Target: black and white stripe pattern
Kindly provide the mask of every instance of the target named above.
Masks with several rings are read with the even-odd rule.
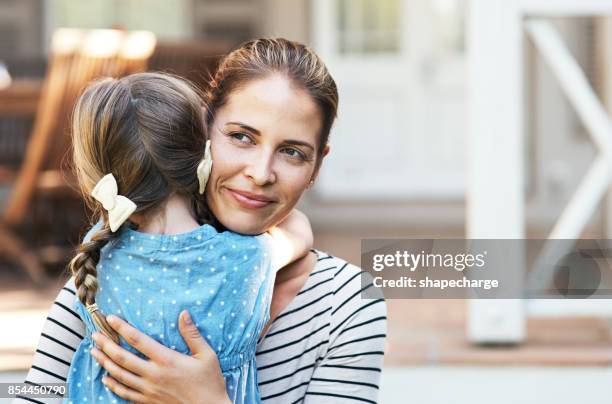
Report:
[[[74,309],[75,289],[74,280],[71,278],[59,294],[51,308],[48,317],[44,324],[38,346],[25,382],[33,385],[51,383],[61,383],[66,381],[68,374],[71,359],[85,333],[85,325]],[[61,399],[47,398],[31,398],[23,397],[13,402],[58,403]]]
[[[263,401],[285,403],[376,402],[384,350],[386,331],[386,307],[383,299],[362,299],[361,294],[362,289],[371,287],[371,283],[362,284],[361,269],[337,258],[318,251],[318,262],[302,289],[285,310],[277,317],[257,348],[257,357],[259,386]]]
[[[302,289],[289,305],[275,320],[257,347],[258,378],[262,401],[272,403],[376,403],[384,351],[386,332],[386,307],[383,299],[366,299],[361,297],[361,292],[371,287],[371,282],[362,282],[361,269],[338,258],[316,251],[318,258],[316,265]],[[32,367],[27,375],[26,382],[34,384],[60,382],[66,379],[71,359],[85,331],[85,325],[72,309],[74,297],[74,284],[71,279],[61,291],[46,321]],[[56,403],[56,399],[25,399],[14,402],[31,402]]]

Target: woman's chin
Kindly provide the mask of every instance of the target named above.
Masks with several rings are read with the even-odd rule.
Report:
[[[268,226],[265,221],[257,217],[253,217],[252,215],[235,214],[230,218],[225,219],[227,220],[220,220],[224,227],[233,232],[242,234],[247,235],[255,235],[260,234],[266,231]]]

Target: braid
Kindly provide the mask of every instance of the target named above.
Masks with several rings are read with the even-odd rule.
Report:
[[[82,304],[87,307],[95,304],[95,299],[99,284],[97,278],[97,265],[100,259],[100,251],[108,242],[114,238],[114,234],[111,230],[106,219],[103,228],[95,233],[91,238],[91,241],[82,244],[78,247],[76,256],[71,260],[69,267],[75,279],[75,283],[77,291],[77,296]],[[119,343],[119,336],[110,326],[107,322],[103,313],[98,309],[91,312],[94,323],[99,330],[117,343]]]

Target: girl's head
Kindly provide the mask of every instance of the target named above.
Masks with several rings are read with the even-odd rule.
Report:
[[[135,215],[144,220],[162,211],[165,202],[171,194],[183,197],[191,202],[195,216],[202,223],[206,214],[204,202],[198,196],[197,167],[203,157],[206,135],[202,119],[202,100],[196,91],[183,80],[166,74],[150,73],[140,73],[117,79],[108,78],[95,82],[85,89],[76,104],[73,117],[72,139],[74,164],[83,196],[96,217],[103,217],[104,227],[93,235],[90,241],[81,245],[76,256],[71,261],[70,268],[75,277],[78,298],[86,305],[94,304],[98,285],[96,267],[100,257],[100,249],[118,233],[110,230],[107,211],[90,195],[97,182],[107,174],[112,173],[116,180],[119,194],[128,198],[136,204]],[[99,311],[93,313],[94,322],[111,337],[116,337]]]
[[[211,134],[214,165],[206,195],[208,204],[218,221],[231,230],[247,234],[260,233],[281,221],[295,205],[306,188],[311,185],[328,150],[329,134],[337,112],[338,98],[336,84],[322,61],[312,50],[301,44],[283,39],[259,39],[246,43],[226,56],[221,62],[210,84],[206,99],[207,106],[206,121]]]

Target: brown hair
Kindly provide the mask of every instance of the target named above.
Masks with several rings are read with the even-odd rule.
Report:
[[[279,73],[285,75],[294,85],[307,91],[319,107],[322,115],[322,127],[319,139],[318,163],[322,158],[322,150],[327,144],[331,128],[337,114],[338,102],[338,94],[336,84],[323,62],[315,52],[308,47],[300,43],[281,38],[263,38],[246,42],[223,58],[220,63],[209,85],[206,95],[206,100],[208,107],[206,118],[207,124],[211,125],[217,111],[226,103],[231,92],[250,80],[264,78],[270,74]]]
[[[74,276],[79,300],[86,306],[94,304],[98,287],[97,270],[101,249],[118,234],[120,228],[114,234],[110,229],[107,211],[89,195],[98,181],[108,173],[112,173],[117,182],[119,194],[125,196],[134,202],[137,207],[134,213],[145,217],[162,209],[165,201],[172,194],[184,195],[191,198],[195,215],[201,224],[208,215],[204,200],[198,194],[197,167],[202,158],[207,137],[201,114],[203,102],[196,90],[184,80],[166,74],[154,73],[138,73],[119,79],[108,78],[95,82],[86,88],[76,104],[73,115],[72,139],[74,164],[81,192],[96,219],[102,216],[104,224],[102,228],[91,236],[91,240],[80,245],[69,267]],[[118,336],[107,323],[103,314],[98,310],[91,313],[97,328],[118,342]],[[137,226],[127,221],[122,226]]]

